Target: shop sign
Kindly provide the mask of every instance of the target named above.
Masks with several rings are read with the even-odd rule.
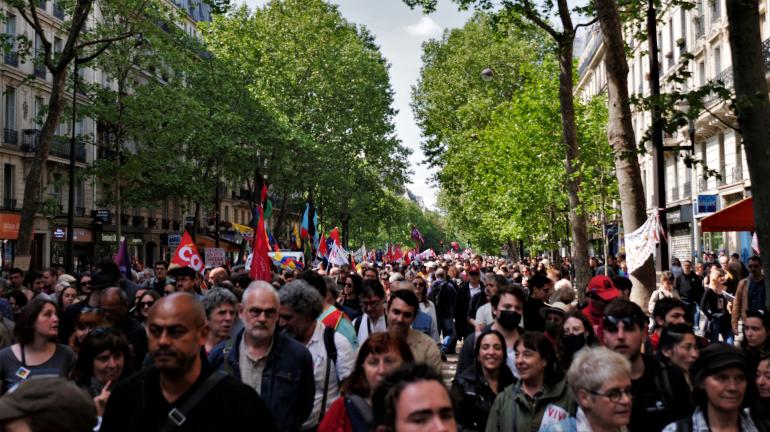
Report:
[[[206,267],[212,268],[226,265],[226,256],[224,248],[205,248],[205,259]]]
[[[117,234],[115,233],[101,233],[100,240],[105,243],[113,243],[117,242]]]
[[[181,235],[179,234],[168,234],[168,240],[167,240],[169,248],[177,248],[181,241]]]
[[[73,242],[88,243],[92,242],[92,234],[90,230],[81,228],[74,228],[73,233]],[[52,232],[52,236],[54,241],[66,241],[67,235],[67,229],[62,227],[55,227]]]
[[[112,224],[111,211],[105,209],[92,210],[92,218],[94,224]]]
[[[129,244],[134,245],[139,245],[143,244],[143,239],[141,238],[131,238],[129,242]]]
[[[717,211],[718,195],[714,194],[698,194],[697,197],[697,213],[700,215],[704,215],[713,213]]]
[[[19,231],[20,221],[20,214],[16,213],[0,213],[0,239],[7,240],[17,240]]]

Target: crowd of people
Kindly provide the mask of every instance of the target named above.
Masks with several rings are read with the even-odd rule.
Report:
[[[677,262],[662,276],[645,309],[630,300],[632,285],[619,260],[592,260],[593,276],[580,299],[572,284],[570,260],[552,264],[545,259],[510,260],[478,256],[399,264],[368,263],[293,271],[274,270],[271,281],[252,281],[247,274],[217,267],[202,276],[189,267],[170,269],[164,261],[127,278],[111,260],[98,261],[89,272],[71,276],[54,267],[41,273],[14,269],[0,283],[0,424],[7,430],[56,431],[201,431],[239,429],[334,432],[339,431],[770,431],[770,314],[765,312],[764,281],[758,256],[746,262],[707,255],[703,263]],[[458,355],[455,375],[446,379],[448,356]]]

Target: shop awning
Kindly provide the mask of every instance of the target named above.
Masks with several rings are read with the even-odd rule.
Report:
[[[201,235],[198,235],[195,242],[198,249],[203,250],[206,248],[211,248],[215,247],[215,241],[213,237]],[[237,252],[240,250],[240,246],[234,243],[228,241],[220,237],[219,247],[224,249],[227,252]]]
[[[750,197],[703,218],[700,222],[702,232],[709,232],[751,231],[755,231],[755,225],[753,207],[753,198]]]

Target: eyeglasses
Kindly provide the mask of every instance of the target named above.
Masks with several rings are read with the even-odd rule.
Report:
[[[80,281],[80,285],[83,286],[91,286],[92,284],[90,280],[86,280],[88,281]]]
[[[87,306],[80,309],[80,314],[90,313],[99,312],[103,312],[103,309],[99,307],[95,307]]]
[[[274,308],[264,309],[254,307],[246,310],[251,318],[257,318],[261,315],[264,314],[266,318],[270,319],[276,316],[278,311]]]
[[[342,286],[347,287],[353,287],[353,284],[351,283],[346,283]]]
[[[144,308],[144,307],[148,307],[148,308],[152,306],[155,302],[153,301],[150,301],[146,302],[140,302],[139,305]]]
[[[618,332],[618,324],[623,323],[626,330],[629,330],[634,328],[638,325],[635,316],[628,316],[620,318],[614,316],[608,315],[603,318],[603,329],[608,332],[613,333]]]
[[[604,397],[608,398],[611,402],[616,403],[620,401],[623,395],[628,396],[631,400],[633,397],[632,393],[632,389],[630,386],[622,389],[618,388],[612,389],[604,393],[597,392],[585,389],[587,392],[593,395],[598,396]]]

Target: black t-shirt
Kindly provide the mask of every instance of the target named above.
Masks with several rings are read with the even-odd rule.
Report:
[[[541,300],[530,297],[525,303],[523,309],[524,327],[526,331],[544,331],[545,327],[545,319],[540,315],[540,310],[545,307],[545,303]]]
[[[181,397],[173,403],[169,403],[162,394],[160,386],[160,372],[154,367],[145,369],[133,375],[115,387],[108,401],[100,431],[104,432],[127,431],[157,431],[166,423],[170,409],[181,407],[212,372],[211,368],[203,357],[204,364],[201,374],[195,384]],[[184,431],[195,432],[242,430],[246,428],[256,428],[261,431],[277,431],[269,408],[253,389],[228,375],[216,384],[190,412],[185,422],[176,430],[180,432]]]
[[[675,286],[682,300],[689,303],[699,303],[702,298],[704,291],[702,280],[693,270],[688,274],[681,273],[676,279]]]
[[[655,432],[660,431],[669,424],[687,416],[691,415],[693,408],[689,398],[690,390],[682,372],[673,366],[665,367],[657,362],[651,355],[641,354],[645,367],[644,374],[638,379],[632,381],[632,391],[633,397],[631,419],[628,427],[631,432]]]

